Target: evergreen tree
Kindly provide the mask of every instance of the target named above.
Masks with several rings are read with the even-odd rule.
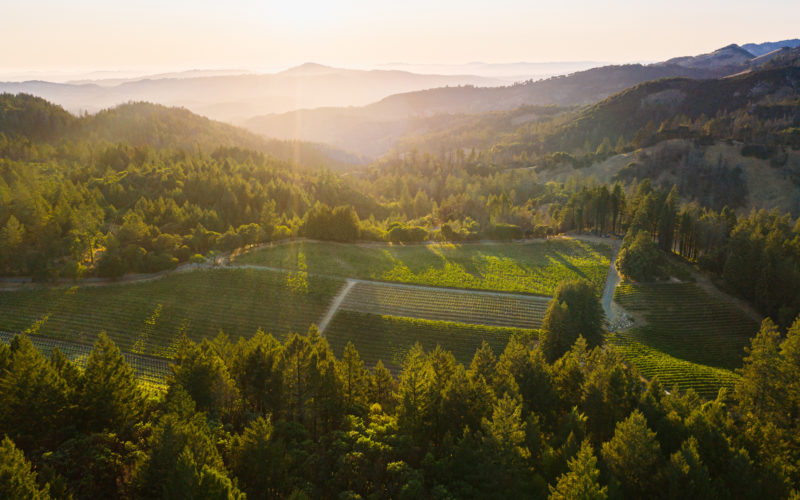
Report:
[[[136,381],[134,372],[117,347],[105,333],[101,333],[87,361],[80,398],[80,409],[83,414],[81,425],[90,432],[98,432],[105,429],[117,433],[128,430],[136,421],[142,405],[142,397]]]
[[[542,349],[548,361],[555,361],[570,349],[579,336],[583,336],[586,340],[589,347],[601,345],[603,341],[603,322],[604,314],[599,300],[592,285],[584,280],[564,282],[556,290],[555,294],[548,307],[542,325],[543,334],[541,340]]]
[[[24,450],[33,450],[40,446],[53,447],[69,431],[66,419],[69,410],[68,389],[67,385],[49,362],[39,352],[25,335],[18,335],[12,345],[13,351],[9,370],[0,381],[0,429],[11,438]]]
[[[660,457],[660,447],[654,432],[647,427],[647,422],[642,413],[636,410],[625,420],[618,423],[613,438],[602,445],[602,456],[609,469],[621,483],[626,496],[633,498],[644,498],[656,493],[655,488],[657,483],[655,478]]]
[[[764,320],[758,333],[751,340],[751,346],[745,349],[746,354],[740,371],[742,376],[735,386],[735,390],[740,410],[746,415],[782,423],[787,415],[784,410],[787,385],[783,379],[781,354],[780,349],[781,335],[776,325],[769,318]]]
[[[569,472],[560,475],[555,486],[550,486],[550,500],[603,500],[607,498],[608,487],[599,485],[600,472],[597,467],[597,459],[594,454],[591,445],[588,441],[584,441],[577,455],[568,461]]]
[[[48,484],[41,488],[37,483],[37,475],[32,469],[30,462],[26,459],[22,450],[18,449],[9,438],[5,437],[0,444],[0,497],[9,500],[42,500],[50,498]]]
[[[396,383],[390,372],[386,368],[380,359],[373,368],[369,383],[369,401],[380,405],[385,412],[393,412],[396,404],[395,393]]]
[[[343,385],[343,392],[345,404],[347,408],[352,408],[353,406],[366,405],[367,401],[367,393],[369,386],[369,374],[364,367],[364,364],[351,341],[345,347],[341,360],[337,364],[340,379]]]
[[[172,366],[171,386],[180,386],[196,403],[198,411],[206,412],[217,415],[230,409],[238,395],[236,388],[225,364],[208,340],[204,340],[201,346],[190,342],[177,356],[177,364]]]

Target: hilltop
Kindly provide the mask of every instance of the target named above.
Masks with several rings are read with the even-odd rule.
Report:
[[[311,167],[325,166],[339,168],[360,163],[360,158],[330,146],[297,141],[284,141],[262,137],[240,128],[195,114],[185,108],[173,108],[145,102],[129,103],[101,111],[95,114],[76,117],[57,105],[40,98],[24,94],[0,94],[0,132],[10,138],[20,137],[35,141],[55,142],[64,139],[94,143],[125,143],[135,146],[146,146],[158,149],[193,149],[198,148],[208,151],[221,147],[235,147],[254,150],[271,155],[279,159]]]

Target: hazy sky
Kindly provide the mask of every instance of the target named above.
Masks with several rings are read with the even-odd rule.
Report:
[[[0,71],[56,70],[230,68],[264,69],[290,66],[308,61],[347,66],[367,66],[391,62],[438,63],[590,60],[613,61],[653,61],[681,55],[702,53],[730,43],[761,42],[800,37],[800,0],[735,1],[673,0],[668,1],[580,0],[521,1],[517,0],[376,0],[324,1],[290,0],[270,1],[232,0],[0,0]]]

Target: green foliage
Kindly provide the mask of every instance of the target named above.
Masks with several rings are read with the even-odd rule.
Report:
[[[94,432],[105,430],[122,434],[131,429],[141,411],[142,399],[132,368],[127,363],[117,347],[105,334],[101,333],[90,354],[84,372],[83,385],[80,397],[80,407],[83,412],[81,423],[86,430]]]
[[[646,385],[609,348],[588,349],[583,338],[552,365],[545,360],[540,348],[519,336],[512,337],[499,359],[485,343],[476,350],[468,369],[440,346],[426,352],[419,343],[407,351],[398,381],[379,363],[368,373],[352,343],[338,359],[315,329],[280,340],[262,333],[232,344],[224,335],[198,345],[184,338],[175,361],[175,376],[166,393],[157,394],[136,413],[120,409],[120,396],[130,390],[130,370],[107,338],[98,341],[82,373],[55,350],[52,361],[43,360],[21,336],[0,357],[9,368],[1,374],[3,402],[19,414],[14,422],[3,413],[0,430],[15,436],[21,423],[37,429],[37,442],[28,442],[35,470],[6,438],[0,463],[0,478],[38,491],[45,482],[54,496],[97,497],[242,498],[245,493],[252,497],[447,497],[546,497],[559,498],[653,497],[662,496],[785,498],[797,483],[796,452],[800,319],[783,340],[768,322],[753,344],[736,391],[710,402],[677,390],[667,393],[657,381]],[[116,414],[133,421],[133,439],[56,423],[50,416],[69,414],[85,404],[102,405],[105,400],[114,411],[101,418],[101,408],[93,408],[94,421],[120,422]],[[41,402],[50,392],[40,382],[46,372],[59,380],[64,397],[45,414]],[[23,375],[37,387],[21,405],[5,389],[22,385]],[[89,389],[102,396],[84,404]],[[59,433],[44,436],[44,421]],[[778,400],[778,387],[788,396]],[[724,401],[733,401],[733,413]]]
[[[603,324],[604,314],[597,295],[591,284],[583,280],[561,283],[549,305],[542,324],[543,334],[541,340],[542,350],[547,358],[552,361],[560,357],[570,349],[580,335],[585,339],[590,347],[599,346],[603,341]]]
[[[191,344],[183,348],[177,353],[170,384],[173,388],[178,387],[189,395],[195,403],[198,411],[209,413],[217,417],[216,412],[223,412],[230,411],[238,395],[233,381],[223,361],[219,356],[210,342],[204,341],[201,345]]]
[[[733,304],[721,298],[711,295],[693,283],[658,283],[654,284],[620,284],[615,293],[615,300],[627,310],[643,313],[647,325],[625,332],[622,336],[660,351],[668,355],[695,363],[732,370],[740,366],[744,347],[748,344],[750,338],[758,329],[757,323]]]
[[[633,281],[646,282],[665,278],[666,274],[664,269],[666,262],[664,255],[646,232],[640,230],[629,244],[623,244],[617,257],[616,266],[622,276]]]
[[[613,474],[621,481],[624,493],[633,497],[640,497],[655,494],[657,484],[655,474],[661,459],[660,448],[654,432],[648,428],[646,419],[640,412],[634,411],[627,419],[618,423],[613,438],[602,445],[602,453],[604,460]]]
[[[251,269],[216,269],[204,271],[174,274],[159,280],[105,287],[44,288],[0,293],[0,331],[23,331],[44,316],[48,318],[38,331],[39,335],[86,344],[92,344],[102,330],[125,352],[131,351],[145,329],[149,328],[149,335],[140,343],[142,353],[169,358],[173,356],[182,332],[195,341],[216,336],[221,330],[234,337],[253,335],[259,328],[281,337],[291,331],[304,331],[321,317],[341,284],[335,280],[312,276],[307,279],[307,293],[293,294],[282,273]],[[162,308],[154,325],[147,326],[159,304]]]
[[[555,486],[550,486],[550,500],[568,500],[573,499],[596,500],[605,500],[608,496],[608,488],[599,484],[600,473],[597,467],[597,459],[594,454],[591,445],[588,441],[584,441],[577,455],[568,461],[569,471],[559,477]]]
[[[37,483],[37,475],[31,468],[30,462],[26,459],[22,450],[18,449],[9,438],[5,437],[0,444],[0,496],[9,500],[24,500],[33,499],[37,500],[50,498],[48,484],[41,488]]]
[[[234,262],[269,266],[291,270],[299,270],[299,256],[304,254],[308,273],[449,287],[521,292],[551,296],[560,283],[572,279],[587,278],[599,291],[605,282],[612,250],[609,245],[587,243],[567,238],[523,243],[477,244],[440,244],[397,246],[345,246],[319,242],[303,242],[272,246],[237,257]]]
[[[326,337],[337,355],[344,356],[347,344],[352,343],[359,352],[368,366],[372,366],[379,361],[391,369],[397,371],[406,352],[417,342],[427,350],[431,350],[438,345],[453,352],[459,362],[465,363],[469,361],[482,342],[486,342],[495,349],[499,351],[505,346],[511,336],[536,337],[536,331],[505,327],[496,327],[466,324],[448,321],[437,321],[364,313],[342,310],[336,316],[326,330]]]
[[[38,352],[27,337],[23,335],[17,337],[12,345],[12,353],[8,371],[0,380],[0,432],[12,438],[17,445],[24,450],[32,450],[42,446],[51,446],[58,442],[62,435],[68,431],[70,409],[67,383],[47,360]]]
[[[340,206],[331,210],[328,206],[318,203],[307,212],[303,224],[303,233],[306,237],[323,240],[329,240],[343,242],[351,242],[359,239],[360,223],[359,218],[352,206]]]

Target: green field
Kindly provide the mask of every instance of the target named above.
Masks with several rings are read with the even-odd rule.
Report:
[[[708,398],[714,398],[722,387],[731,390],[738,377],[736,373],[730,370],[695,363],[674,357],[637,341],[637,332],[629,332],[609,334],[608,339],[623,356],[627,360],[649,379],[657,376],[662,383],[665,389],[670,390],[676,386],[682,390],[693,389],[699,394]]]
[[[610,339],[646,377],[658,376],[668,388],[675,383],[682,388],[692,387],[705,395],[715,395],[719,387],[732,385],[737,375],[732,371],[740,367],[745,348],[759,328],[758,324],[734,305],[711,296],[692,283],[633,284],[622,283],[616,290],[615,300],[627,310],[642,313],[647,324],[611,336]]]
[[[173,274],[153,281],[97,287],[46,288],[0,292],[0,331],[19,332],[32,328],[43,336],[91,345],[99,332],[106,331],[122,351],[170,358],[182,331],[195,341],[215,337],[221,330],[232,337],[253,335],[259,328],[278,336],[291,332],[305,332],[311,323],[317,323],[342,283],[338,280],[295,273],[288,274],[249,269],[217,269]]]
[[[341,355],[348,341],[353,342],[366,366],[371,367],[380,359],[394,373],[398,373],[404,355],[415,342],[419,342],[426,351],[434,349],[438,345],[454,354],[457,361],[468,365],[475,353],[484,340],[492,347],[496,355],[502,353],[512,335],[530,336],[538,334],[536,330],[470,325],[444,321],[434,321],[340,310],[326,330],[325,335],[337,357]]]
[[[446,287],[477,289],[551,295],[561,281],[579,278],[589,279],[600,291],[604,284],[613,251],[611,245],[596,245],[573,239],[564,238],[521,243],[430,244],[426,245],[358,245],[321,242],[295,242],[271,246],[246,253],[235,258],[236,264],[251,264],[293,270],[306,265],[309,273]]]
[[[492,326],[534,329],[539,329],[550,300],[543,297],[500,293],[457,290],[445,288],[437,289],[407,285],[370,282],[357,282],[350,290],[341,305],[341,309],[373,314]]]

